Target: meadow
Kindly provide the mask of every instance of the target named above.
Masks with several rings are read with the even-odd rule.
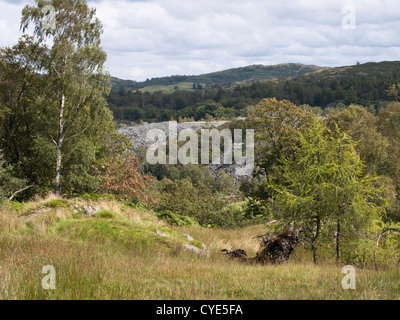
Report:
[[[228,259],[220,250],[224,248],[232,249],[243,248],[252,256],[257,251],[259,244],[255,236],[266,231],[263,225],[229,230],[171,226],[160,220],[152,212],[112,200],[61,199],[52,195],[22,204],[14,202],[2,204],[0,218],[0,299],[144,299],[189,300],[193,299],[254,300],[283,299],[400,299],[400,268],[392,266],[356,268],[356,290],[344,290],[342,286],[342,266],[322,255],[320,264],[314,266],[310,252],[299,246],[288,262],[280,265],[249,265]],[[44,290],[41,281],[47,275],[42,273],[42,268],[47,265],[55,266],[56,274],[56,289]],[[209,255],[199,255],[182,249],[182,243],[201,248],[201,242],[208,248]],[[84,215],[83,205],[96,205],[102,210],[91,216]],[[188,234],[196,240],[190,241],[182,234]],[[157,231],[162,232],[165,236],[158,235]]]

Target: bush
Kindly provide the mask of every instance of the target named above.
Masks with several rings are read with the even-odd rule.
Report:
[[[156,213],[156,214],[159,219],[164,221],[171,225],[180,226],[180,227],[187,226],[191,226],[200,227],[200,224],[195,220],[187,216],[182,216],[175,214],[168,210],[167,210],[160,212]]]
[[[26,203],[22,203],[17,201],[8,201],[6,202],[0,203],[0,207],[4,207],[9,209],[18,213],[22,212],[26,207]]]
[[[193,185],[189,177],[181,180],[173,181],[164,178],[161,182],[161,194],[159,203],[157,207],[158,211],[163,211],[168,210],[182,216],[188,216],[198,221],[203,226],[221,226],[221,218],[218,213],[224,206],[225,202],[213,194],[211,190],[201,183]]]
[[[2,160],[3,156],[0,152],[0,202],[9,199],[13,193],[24,188],[28,181],[17,178],[13,175],[13,167],[5,163],[6,162]]]
[[[107,210],[101,210],[96,213],[95,216],[96,217],[104,219],[109,219],[120,218],[120,216],[114,212]]]
[[[45,204],[46,207],[55,208],[64,208],[68,207],[68,201],[64,199],[54,199],[47,201]]]
[[[84,199],[82,200],[94,201],[96,202],[102,200],[111,200],[109,201],[115,200],[115,196],[110,194],[96,193],[86,193],[82,195],[78,198]]]
[[[248,204],[248,200],[234,203],[228,205],[220,211],[221,221],[221,227],[225,228],[229,228],[242,227],[254,223],[254,220],[246,218],[246,209]]]
[[[141,203],[144,205],[156,204],[155,194],[149,190],[154,179],[152,176],[142,175],[139,172],[139,160],[133,155],[124,156],[117,154],[112,157],[111,160],[103,164],[98,173],[101,179],[101,183],[100,190],[107,194],[113,195],[117,200],[124,201],[131,201],[135,203]]]

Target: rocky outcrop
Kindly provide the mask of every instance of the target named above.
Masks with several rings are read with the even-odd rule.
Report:
[[[122,128],[118,129],[119,133],[129,136],[134,145],[134,153],[138,151],[142,147],[146,148],[157,142],[155,137],[152,138],[148,133],[152,130],[162,130],[168,137],[169,133],[169,122],[161,122],[159,123],[145,123],[142,125],[128,126],[126,125]],[[235,181],[239,183],[242,179],[243,175],[238,174],[238,168],[240,171],[241,166],[235,163],[229,164],[225,164],[223,160],[223,156],[222,154],[220,164],[210,164],[209,169],[215,178],[219,178],[219,174],[222,170],[233,177]],[[177,131],[178,135],[182,130],[190,129],[196,131],[208,128],[217,128],[229,121],[215,121],[211,122],[201,121],[196,122],[189,122],[177,123]]]
[[[169,132],[169,122],[161,122],[157,123],[143,123],[143,125],[130,126],[126,126],[117,130],[119,133],[128,135],[131,139],[134,144],[134,150],[137,150],[142,147],[147,147],[156,142],[156,140],[148,137],[149,131],[154,130],[160,130],[164,131],[168,136]],[[214,127],[218,127],[226,123],[228,121],[216,121],[212,122],[200,121],[195,122],[189,122],[177,123],[177,134],[182,131],[188,129],[196,131],[202,129],[210,128]]]
[[[209,252],[207,248],[203,243],[202,245],[202,249],[200,249],[192,245],[186,244],[182,244],[182,248],[187,251],[193,253],[194,253],[200,256],[209,257]]]
[[[99,207],[95,206],[88,205],[84,205],[84,214],[88,216],[91,216],[95,214],[96,213],[101,210]]]

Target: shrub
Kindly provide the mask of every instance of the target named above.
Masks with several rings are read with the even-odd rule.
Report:
[[[160,212],[156,213],[157,217],[161,220],[165,221],[171,225],[182,226],[191,226],[200,227],[199,223],[195,220],[187,216],[183,216],[175,214],[168,210],[167,210]]]
[[[9,165],[4,161],[2,160],[3,156],[0,152],[0,202],[9,199],[12,194],[18,190],[23,189],[26,185],[27,181],[16,177],[13,174],[13,167]]]
[[[85,193],[78,197],[84,200],[93,201],[108,200],[110,201],[115,200],[115,196],[110,194],[96,193]]]
[[[156,203],[155,193],[151,189],[154,178],[151,176],[145,175],[141,175],[139,171],[139,160],[133,155],[124,156],[117,154],[112,157],[111,160],[103,164],[101,168],[98,171],[101,181],[100,191],[114,196],[117,200],[124,201],[131,201],[135,203],[139,202],[145,205],[150,205]]]
[[[182,216],[188,216],[195,219],[203,226],[221,226],[221,217],[218,213],[224,206],[225,202],[213,194],[211,190],[201,183],[193,185],[190,178],[174,181],[165,178],[161,182],[161,192],[159,204],[157,205],[158,211],[163,211],[168,210]]]
[[[54,199],[47,201],[45,204],[46,207],[57,208],[63,208],[68,207],[68,201],[64,199]]]
[[[114,212],[107,210],[100,210],[102,211],[98,211],[95,215],[95,217],[106,219],[113,219],[117,217],[119,217],[119,215]]]
[[[0,204],[1,207],[4,207],[9,209],[18,213],[22,212],[26,207],[26,203],[22,203],[17,201],[8,201]]]

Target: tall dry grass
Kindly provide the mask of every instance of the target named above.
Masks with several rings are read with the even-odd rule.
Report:
[[[60,234],[54,226],[61,222],[76,219],[69,205],[53,208],[35,215],[31,214],[57,198],[47,197],[28,204],[18,212],[13,209],[2,208],[0,216],[0,299],[272,299],[400,299],[399,268],[365,269],[356,269],[356,290],[343,290],[341,267],[326,260],[316,267],[308,257],[296,256],[289,263],[268,266],[248,265],[230,260],[219,251],[223,248],[233,249],[242,248],[253,254],[258,250],[258,240],[252,237],[265,231],[262,226],[231,230],[214,230],[198,228],[172,228],[180,233],[185,233],[206,244],[211,254],[209,258],[201,257],[184,251],[158,238],[132,239],[128,242],[106,241],[90,238],[73,237],[66,233]],[[151,213],[132,209],[115,202],[104,201],[97,204],[103,209],[113,211],[144,230],[161,228],[164,224]],[[56,270],[56,290],[43,290],[41,283],[44,276],[41,272],[44,265],[53,265]],[[72,202],[82,205],[87,202],[77,199]],[[118,235],[121,230],[111,229]],[[71,233],[77,230],[69,229]]]

